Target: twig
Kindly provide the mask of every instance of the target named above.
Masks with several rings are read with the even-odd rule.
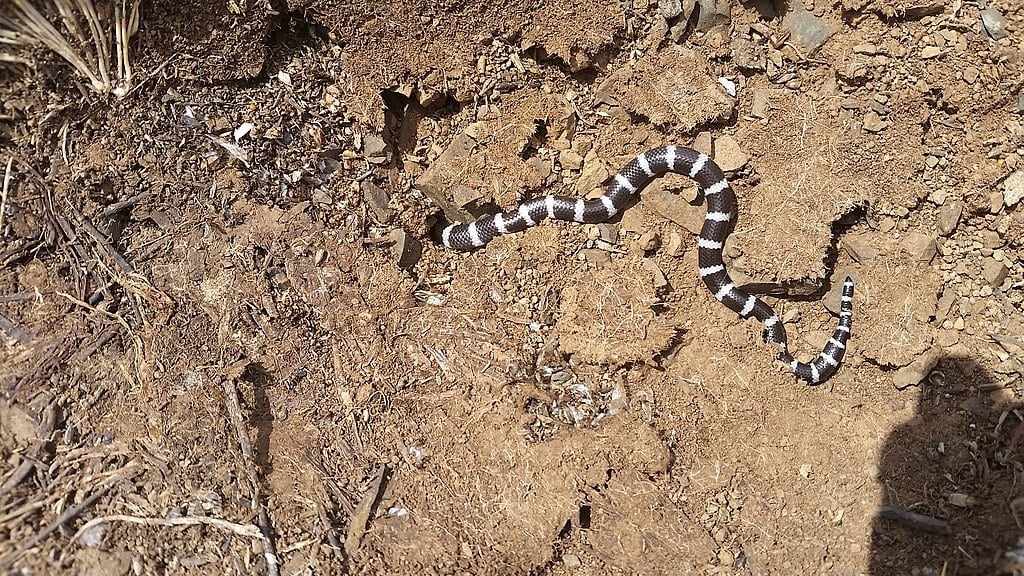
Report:
[[[16,550],[0,560],[0,568],[7,568],[16,561],[21,554],[34,547],[63,525],[77,516],[94,503],[111,489],[117,483],[125,478],[120,474],[115,474],[107,479],[103,484],[81,502],[69,508],[54,522],[27,540]]]
[[[264,504],[252,449],[239,404],[237,387],[233,378],[224,378],[223,385],[227,409],[234,425],[246,469],[250,479],[254,495],[252,501],[257,513],[257,522],[262,535],[261,539],[270,576],[279,576],[279,561],[273,539],[272,526]]]
[[[120,521],[149,526],[184,526],[207,525],[223,529],[244,537],[260,539],[262,540],[263,536],[258,527],[251,524],[239,524],[216,518],[204,517],[152,518],[123,515],[111,515],[96,518],[89,521],[80,528],[71,539],[72,542],[76,541],[85,531],[97,525],[116,521]]]
[[[12,171],[13,157],[9,157],[7,162],[2,191],[0,191],[0,234],[2,234],[4,217],[10,184],[12,177]]]

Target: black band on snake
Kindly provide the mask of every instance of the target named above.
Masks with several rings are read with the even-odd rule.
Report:
[[[725,241],[731,231],[737,214],[735,195],[720,168],[706,155],[688,148],[668,145],[652,149],[631,160],[615,177],[607,192],[599,198],[587,200],[547,195],[524,203],[515,211],[484,217],[470,224],[450,224],[443,229],[441,240],[446,247],[466,251],[482,247],[498,235],[519,232],[547,218],[587,223],[597,223],[607,220],[623,209],[654,178],[669,171],[687,175],[696,182],[707,201],[707,213],[698,243],[698,271],[703,281],[715,298],[744,319],[754,318],[764,325],[763,338],[778,345],[781,350],[777,358],[789,367],[795,376],[813,385],[821,383],[835,373],[844,356],[852,325],[853,279],[848,277],[844,279],[839,325],[821,353],[810,363],[799,363],[788,351],[786,334],[782,321],[768,305],[756,297],[745,293],[735,286],[725,267],[722,252]]]

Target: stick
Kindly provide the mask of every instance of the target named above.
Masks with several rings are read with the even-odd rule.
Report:
[[[264,504],[251,445],[242,415],[238,399],[238,391],[233,378],[225,378],[223,384],[227,408],[234,426],[243,457],[246,470],[249,475],[254,494],[253,503],[257,513],[257,522],[262,535],[261,539],[264,549],[264,555],[267,562],[269,576],[279,576],[279,563],[274,542],[272,538],[273,533],[271,523]]]
[[[2,191],[0,191],[0,233],[2,233],[3,223],[10,183],[12,178],[12,172],[13,157],[8,157]]]
[[[30,538],[16,550],[0,560],[0,567],[5,569],[15,562],[20,555],[35,546],[63,525],[77,516],[107,492],[117,483],[124,479],[119,473],[109,478],[97,489],[78,504],[69,508],[53,523]]]

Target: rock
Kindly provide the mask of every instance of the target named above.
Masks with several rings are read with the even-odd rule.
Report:
[[[1004,17],[999,11],[989,8],[980,11],[982,27],[983,31],[990,37],[995,40],[999,40],[1008,36],[1006,25],[1006,21]]]
[[[592,248],[588,248],[580,251],[584,259],[589,263],[599,267],[605,266],[611,263],[611,258],[609,253],[603,250]]]
[[[679,257],[683,255],[685,251],[685,247],[681,235],[676,232],[669,232],[668,239],[665,245],[665,252],[670,256],[675,257]]]
[[[644,202],[662,217],[668,219],[695,234],[700,234],[705,218],[705,212],[703,208],[693,206],[678,195],[670,193],[653,182],[644,192]]]
[[[737,141],[732,137],[728,135],[724,135],[715,141],[714,160],[724,172],[733,172],[742,168],[748,162],[749,157],[740,147]]]
[[[663,17],[667,20],[672,20],[679,16],[682,12],[682,6],[679,0],[659,0],[658,5]]]
[[[947,236],[951,234],[956,228],[963,210],[963,202],[958,200],[944,204],[940,207],[938,212],[937,225],[939,230],[942,235]]]
[[[930,263],[934,257],[937,250],[936,239],[929,235],[916,232],[910,232],[904,237],[901,243],[903,248],[913,260],[925,263]]]
[[[637,241],[637,246],[642,250],[646,252],[648,251],[655,250],[660,244],[660,235],[654,231],[649,231],[642,234]]]
[[[472,221],[475,217],[455,203],[450,196],[452,185],[451,181],[452,175],[460,172],[458,167],[465,166],[469,163],[472,152],[476,145],[476,141],[469,134],[463,133],[456,137],[438,158],[434,160],[424,173],[416,181],[416,188],[424,192],[434,203],[442,208],[450,221]]]
[[[834,32],[820,19],[816,17],[804,7],[802,2],[791,2],[790,10],[783,19],[782,26],[790,35],[790,40],[807,55],[818,49]]]
[[[876,112],[872,111],[868,111],[865,115],[863,121],[863,126],[866,131],[875,133],[879,132],[888,126],[888,122],[882,120]]]
[[[1024,196],[1024,171],[1015,171],[1003,181],[1003,203],[1006,208],[1013,208]]]
[[[766,58],[764,47],[749,40],[737,38],[732,41],[732,55],[733,61],[738,68],[747,70],[762,71],[766,70]]]
[[[363,139],[363,153],[365,157],[369,162],[377,164],[382,163],[386,160],[385,150],[387,146],[383,138],[375,134],[366,134]]]
[[[656,289],[660,289],[668,286],[669,283],[664,273],[653,260],[647,259],[645,258],[641,263],[642,267],[652,274],[653,287]]]
[[[973,84],[978,78],[980,74],[980,70],[973,66],[968,66],[963,69],[963,80],[969,84]]]
[[[571,149],[564,149],[559,152],[559,162],[563,169],[574,170],[580,170],[583,165],[583,158],[577,153]]]
[[[401,268],[406,269],[410,269],[414,267],[422,255],[422,244],[414,237],[406,232],[402,229],[397,229],[388,234],[388,240],[393,243],[392,249],[392,253],[397,256],[397,265]]]
[[[920,57],[923,59],[929,59],[937,57],[942,54],[942,50],[936,46],[926,46],[921,50]]]
[[[893,380],[897,389],[902,390],[908,387],[916,385],[923,381],[937,364],[942,356],[941,350],[937,348],[931,348],[925,352],[909,365],[899,369],[893,376]]]
[[[581,194],[586,194],[598,187],[609,177],[609,171],[606,163],[595,155],[588,155],[583,166],[581,174],[577,182],[577,189]]]
[[[480,190],[462,185],[456,185],[452,187],[452,200],[459,206],[464,207],[483,198],[484,194]]]
[[[1008,275],[1009,270],[1005,263],[989,257],[984,259],[983,268],[983,276],[989,285],[993,288],[1001,286]]]
[[[862,263],[870,261],[874,259],[879,255],[877,251],[868,241],[868,234],[858,233],[849,233],[842,237],[842,243],[852,258],[857,262]]]
[[[365,180],[360,184],[360,188],[365,199],[378,223],[383,224],[390,222],[393,216],[392,212],[389,208],[389,195],[382,189],[369,180]]]
[[[712,138],[710,132],[699,132],[691,145],[692,149],[710,156],[712,155]]]

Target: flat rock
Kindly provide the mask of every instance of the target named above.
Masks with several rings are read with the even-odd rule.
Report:
[[[1017,170],[1008,176],[1003,183],[1003,203],[1005,207],[1010,208],[1014,207],[1024,196],[1024,171]]]
[[[932,236],[925,234],[916,232],[912,232],[905,235],[901,242],[901,246],[906,253],[914,260],[926,263],[930,263],[934,257],[937,250],[936,239]]]
[[[963,202],[958,200],[943,204],[938,210],[937,227],[942,235],[947,236],[954,232],[958,224],[963,211]]]
[[[782,27],[789,32],[791,41],[802,50],[805,54],[809,54],[821,47],[824,43],[834,32],[824,21],[818,18],[805,9],[802,2],[790,2],[790,12],[783,18]]]
[[[422,245],[419,240],[402,229],[397,229],[388,234],[388,240],[392,242],[392,252],[397,258],[396,262],[399,267],[405,269],[410,269],[414,267],[419,260],[422,254]]]
[[[990,257],[984,259],[982,274],[987,283],[993,288],[1001,286],[1008,275],[1009,270],[1007,266],[1004,262],[998,261]]]
[[[385,224],[391,221],[393,214],[389,207],[390,198],[384,190],[369,180],[365,180],[360,184],[360,188],[366,201],[370,208],[378,223]]]
[[[896,371],[893,377],[893,382],[897,389],[902,390],[911,386],[915,386],[924,380],[942,357],[941,349],[933,347],[922,354],[914,361],[910,364]]]
[[[721,169],[726,172],[733,172],[738,170],[745,166],[750,157],[741,149],[739,143],[731,136],[725,135],[715,140],[714,159]]]
[[[1006,19],[999,11],[989,8],[981,10],[980,14],[982,26],[986,34],[996,41],[1005,38],[1009,35],[1006,26]]]

